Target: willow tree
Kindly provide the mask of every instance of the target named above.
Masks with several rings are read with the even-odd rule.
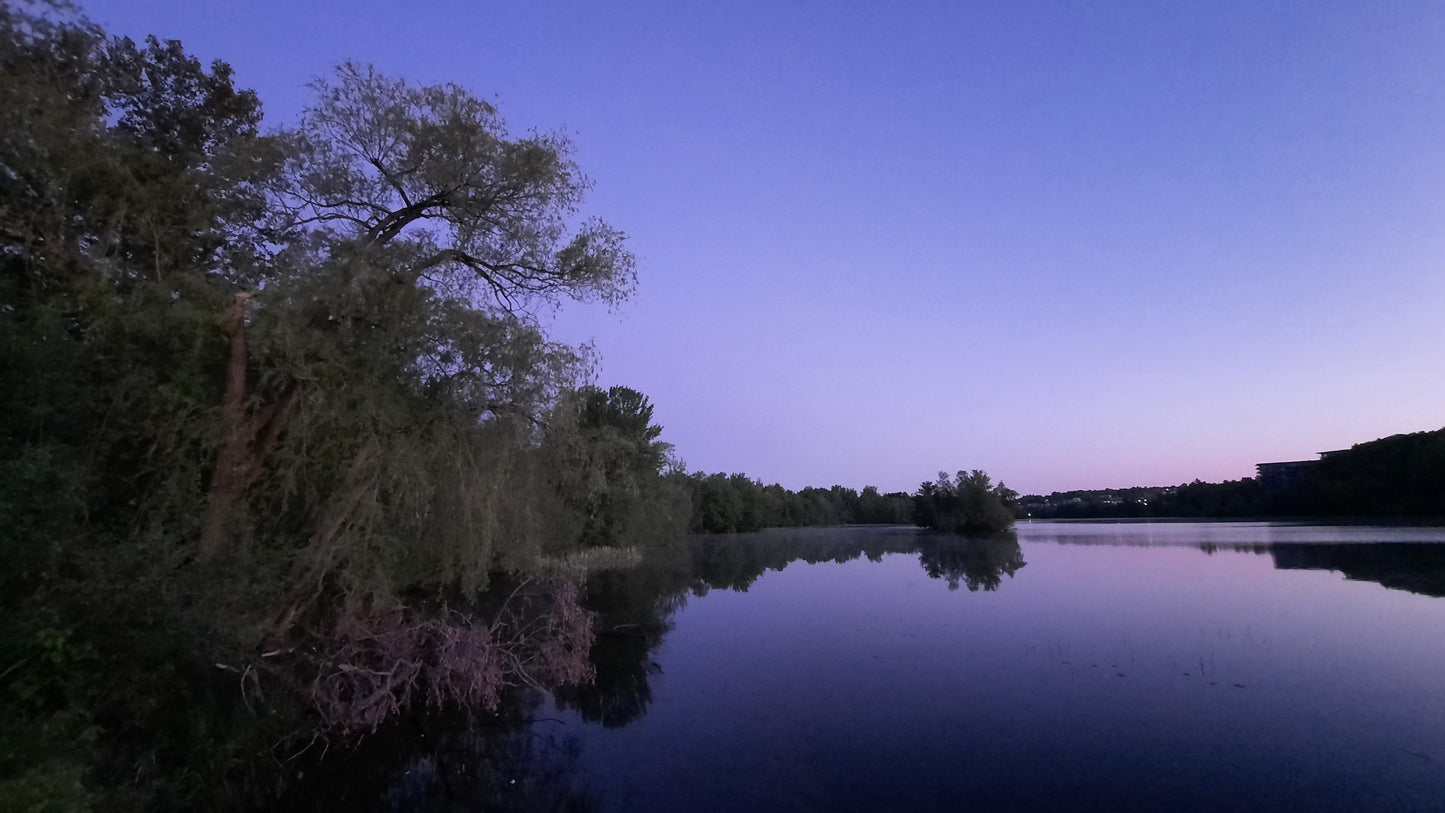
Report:
[[[455,612],[498,570],[526,571],[576,530],[542,450],[544,435],[572,424],[552,419],[563,395],[588,375],[589,352],[549,341],[537,316],[567,299],[622,302],[635,284],[633,261],[618,231],[577,214],[588,184],[561,135],[511,135],[492,106],[454,85],[418,86],[349,64],[313,85],[314,101],[294,128],[265,132],[256,95],[237,89],[224,62],[205,66],[173,42],[115,39],[56,4],[0,3],[0,522],[6,529],[0,548],[0,704],[9,716],[12,683],[61,679],[25,648],[52,640],[25,630],[73,629],[112,671],[103,702],[118,712],[104,723],[129,743],[160,743],[143,714],[163,715],[164,699],[217,675],[217,662],[247,673],[330,675],[333,711],[358,697],[349,656],[385,672],[394,650],[365,648],[386,636],[439,677],[427,691],[467,683],[472,697],[490,697],[514,667],[579,677],[576,642],[589,633],[573,593],[537,598],[532,618],[511,606],[517,628],[531,624],[551,600],[556,634],[529,653],[496,651],[499,613],[464,618]],[[465,666],[488,658],[508,665],[480,684]]]
[[[309,527],[283,529],[306,534],[292,603],[380,537],[412,535],[402,559],[415,561],[407,571],[454,575],[475,584],[494,563],[496,540],[526,538],[545,524],[535,513],[499,527],[508,513],[526,509],[517,482],[535,480],[515,453],[516,443],[535,440],[539,423],[560,393],[580,382],[589,360],[587,352],[547,341],[536,314],[565,300],[599,300],[613,305],[628,297],[636,280],[622,234],[599,220],[577,220],[576,209],[589,185],[562,136],[540,133],[511,138],[495,108],[456,85],[418,86],[348,63],[313,85],[315,99],[296,128],[277,134],[285,160],[265,186],[271,205],[262,227],[275,251],[258,287],[238,291],[223,323],[229,350],[215,475],[211,478],[198,552],[204,560],[241,552],[254,533],[246,508],[259,497],[286,506],[306,491],[321,497]],[[288,493],[257,494],[257,483],[267,474]],[[496,442],[479,452],[478,437],[489,434]],[[431,557],[416,555],[443,537]]]
[[[577,680],[585,676],[590,623],[577,605],[576,584],[560,583],[527,617],[436,612],[453,598],[470,606],[495,570],[532,571],[544,554],[576,544],[575,511],[556,490],[558,460],[543,453],[545,439],[574,427],[564,395],[586,379],[588,351],[549,341],[537,314],[570,299],[620,304],[635,285],[634,262],[619,231],[576,213],[590,182],[578,169],[565,137],[543,133],[512,137],[493,106],[455,85],[416,86],[353,63],[311,86],[316,97],[296,128],[276,133],[281,165],[263,186],[270,207],[258,227],[271,247],[256,285],[236,293],[222,321],[227,348],[218,448],[198,544],[200,563],[242,562],[277,573],[265,600],[273,612],[263,634],[276,647],[319,641],[318,656],[298,656],[326,717],[345,726],[369,726],[405,704],[413,685],[426,685],[434,698],[493,701],[506,680]],[[363,677],[393,675],[389,684]]]

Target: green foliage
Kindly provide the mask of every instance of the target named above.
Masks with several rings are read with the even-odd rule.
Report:
[[[0,634],[0,712],[7,724],[0,728],[0,810],[61,811],[90,809],[95,801],[85,782],[101,730],[94,720],[94,708],[99,691],[97,654],[87,645],[76,642],[69,631],[52,627],[10,627]]]
[[[564,398],[549,422],[546,446],[562,503],[574,512],[580,523],[580,539],[584,544],[619,546],[654,545],[669,541],[682,533],[691,510],[687,495],[674,480],[667,478],[663,469],[671,467],[671,445],[657,440],[663,428],[652,423],[653,407],[645,395],[627,387],[615,386],[605,391],[594,387],[584,387]]]
[[[693,532],[710,533],[748,532],[764,528],[867,524],[908,524],[913,516],[913,500],[903,492],[881,494],[875,486],[867,486],[861,496],[856,490],[837,485],[827,489],[808,487],[796,493],[776,484],[766,486],[741,474],[728,475],[695,473],[691,475],[675,475],[675,479],[690,490],[693,511],[690,527]]]
[[[453,607],[481,606],[480,591],[497,578],[522,579],[579,544],[630,544],[666,534],[689,514],[685,495],[659,472],[667,459],[645,398],[630,390],[572,392],[590,375],[591,351],[550,342],[534,313],[572,299],[622,303],[636,282],[623,234],[577,212],[588,185],[561,135],[510,136],[493,106],[454,85],[417,86],[350,63],[314,86],[315,100],[295,127],[264,133],[256,95],[237,88],[225,62],[204,66],[175,42],[117,40],[59,5],[0,4],[0,382],[0,604],[8,623],[0,638],[4,726],[0,808],[199,808],[244,798],[264,807],[270,749],[318,723],[305,680],[355,645],[338,632],[407,618],[415,657],[434,664],[480,620]],[[515,618],[516,629],[561,629],[583,641],[588,618],[574,613],[556,625]],[[450,671],[447,684],[486,699],[495,695]],[[562,636],[544,635],[525,646],[555,654]],[[538,619],[570,604],[536,605]]]
[[[920,526],[952,533],[988,533],[1006,530],[1013,524],[1015,503],[1018,495],[1002,483],[993,484],[989,475],[980,470],[966,471],[961,470],[951,479],[946,472],[940,472],[936,481],[923,483],[914,498],[916,508],[915,523]]]

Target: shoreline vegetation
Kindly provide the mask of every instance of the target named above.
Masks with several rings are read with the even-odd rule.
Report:
[[[660,434],[648,396],[626,387],[594,385],[592,349],[553,342],[535,314],[576,301],[624,305],[637,279],[625,234],[581,209],[591,185],[560,133],[512,134],[494,106],[455,84],[417,85],[350,62],[311,83],[312,101],[295,124],[263,129],[260,99],[235,85],[228,64],[204,65],[174,41],[116,39],[58,2],[0,4],[0,381],[0,717],[0,810],[268,810],[297,782],[302,764],[412,715],[435,711],[495,712],[521,692],[583,692],[594,678],[593,643],[619,626],[599,626],[585,599],[589,583],[641,578],[651,555],[687,535],[803,526],[913,524],[936,531],[919,555],[930,576],[989,590],[1024,564],[1016,541],[1000,535],[1035,505],[979,470],[941,473],[912,494],[837,486],[793,491],[738,475],[689,473]],[[1444,478],[1437,437],[1424,464],[1401,467],[1398,511],[1433,505]],[[1322,460],[1316,491],[1298,491],[1299,504],[1368,494],[1375,468],[1351,468],[1337,480]],[[1208,487],[1178,488],[1177,501]]]
[[[587,576],[694,531],[915,520],[951,531],[1009,525],[1011,493],[979,472],[927,484],[915,495],[765,486],[744,476],[688,474],[660,435],[648,397],[630,388],[592,385],[592,350],[551,341],[534,314],[580,300],[622,306],[637,282],[625,234],[580,209],[591,184],[559,133],[511,134],[495,107],[455,84],[417,85],[350,62],[311,83],[312,101],[294,125],[263,129],[260,99],[235,85],[224,61],[205,66],[174,41],[116,39],[61,3],[0,4],[0,381],[0,608],[0,808],[7,810],[268,809],[296,778],[299,756],[351,742],[406,714],[445,709],[496,710],[513,693],[588,684],[595,618],[583,605]]]

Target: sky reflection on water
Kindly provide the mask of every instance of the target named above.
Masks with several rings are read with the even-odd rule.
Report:
[[[923,572],[918,554],[889,553],[879,561],[796,563],[758,578],[745,593],[717,590],[689,598],[655,652],[650,701],[638,720],[616,729],[585,723],[572,710],[551,709],[536,729],[581,739],[574,778],[605,809],[1077,809],[1437,809],[1445,794],[1445,720],[1439,690],[1445,667],[1445,602],[1324,570],[1278,570],[1267,546],[1294,542],[1445,541],[1441,529],[1370,529],[1250,524],[1108,525],[1037,523],[1018,528],[1024,565],[992,591],[955,589]]]

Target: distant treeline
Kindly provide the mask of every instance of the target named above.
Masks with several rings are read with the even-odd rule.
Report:
[[[952,532],[996,532],[1012,525],[1017,495],[1001,483],[994,484],[984,471],[959,472],[953,478],[941,471],[936,481],[922,483],[913,496],[903,492],[881,493],[876,486],[868,485],[860,492],[837,484],[828,489],[811,487],[795,492],[777,484],[766,485],[743,474],[671,474],[672,481],[686,487],[693,508],[689,529],[695,533],[749,532],[766,528],[841,525],[873,525],[906,524]]]
[[[1046,496],[1028,495],[1020,499],[1016,510],[1019,517],[1054,518],[1210,517],[1222,518],[1306,516],[1392,517],[1445,517],[1445,429],[1397,435],[1361,444],[1292,470],[1289,476],[1277,479],[1251,478],[1214,483],[1196,481],[1175,487],[1140,487],[1106,490],[1058,492]]]
[[[766,485],[743,474],[694,474],[672,475],[688,489],[692,504],[691,531],[701,533],[749,532],[765,528],[879,524],[911,524],[914,518],[914,499],[904,492],[881,493],[876,486],[868,485],[861,491],[839,485],[828,488],[809,487],[795,492],[778,484]]]

